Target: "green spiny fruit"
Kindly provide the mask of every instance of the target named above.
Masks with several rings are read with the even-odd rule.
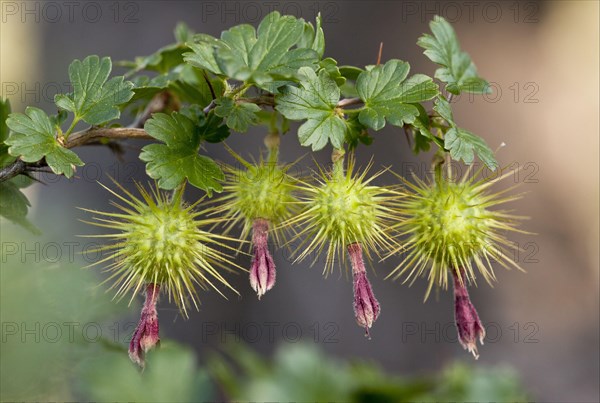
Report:
[[[406,274],[406,282],[421,275],[427,275],[429,284],[426,294],[426,299],[434,284],[446,289],[454,274],[462,281],[464,276],[468,281],[475,282],[475,267],[487,282],[491,283],[495,278],[491,263],[493,259],[506,268],[514,267],[523,270],[512,258],[508,249],[513,246],[504,236],[504,232],[524,232],[515,228],[521,217],[512,215],[509,211],[492,209],[497,206],[518,199],[520,195],[504,195],[515,187],[497,193],[489,192],[490,186],[511,174],[498,175],[494,180],[475,180],[476,175],[469,179],[469,170],[462,179],[455,181],[439,177],[436,180],[425,182],[415,177],[415,185],[403,179],[409,191],[401,203],[401,213],[400,222],[395,226],[401,234],[407,236],[405,244],[394,252],[406,254],[404,260],[389,276],[396,278]]]
[[[291,165],[281,165],[277,163],[276,155],[277,151],[273,151],[267,160],[261,158],[258,162],[252,163],[245,160],[229,148],[229,150],[242,167],[225,166],[226,180],[224,187],[225,195],[215,200],[216,208],[214,213],[224,215],[230,221],[226,233],[235,225],[242,224],[242,231],[241,238],[246,239],[251,231],[254,223],[258,218],[268,221],[274,230],[277,240],[281,242],[281,224],[292,215],[297,201],[293,194],[296,188],[296,180],[287,173]]]
[[[210,233],[203,228],[212,226],[221,220],[209,218],[200,218],[209,214],[210,210],[194,211],[201,200],[189,206],[182,202],[183,187],[175,191],[171,197],[154,188],[150,193],[138,184],[140,199],[117,184],[125,197],[104,186],[107,190],[120,200],[123,204],[112,203],[121,211],[114,213],[83,209],[97,215],[91,225],[117,230],[111,234],[91,236],[110,239],[115,242],[96,249],[102,252],[109,252],[109,255],[91,266],[110,262],[106,268],[111,273],[105,282],[114,282],[110,289],[117,288],[116,297],[122,297],[131,290],[131,300],[148,284],[158,285],[178,306],[186,317],[190,302],[198,309],[199,302],[196,286],[203,289],[212,288],[223,295],[217,287],[219,283],[235,291],[218,269],[229,270],[236,266],[224,251],[232,248],[223,242],[233,240],[227,237]]]
[[[394,209],[400,194],[392,188],[374,185],[370,183],[384,171],[367,178],[370,165],[363,171],[357,174],[353,173],[354,167],[354,159],[349,157],[346,172],[344,172],[343,157],[334,164],[332,173],[320,169],[318,176],[314,182],[301,182],[302,197],[299,203],[303,208],[300,214],[289,220],[286,225],[300,225],[302,229],[297,236],[305,238],[297,249],[297,260],[301,260],[312,254],[319,254],[326,249],[326,262],[323,274],[329,274],[333,269],[336,260],[345,261],[344,254],[349,245],[356,243],[363,245],[368,257],[371,251],[390,249],[397,245],[391,235],[391,229],[396,215]]]

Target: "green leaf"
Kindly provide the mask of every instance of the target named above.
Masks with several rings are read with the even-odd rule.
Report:
[[[455,124],[451,107],[450,103],[443,97],[439,97],[436,101],[433,109],[445,120],[451,125]]]
[[[314,50],[318,55],[320,59],[323,55],[325,50],[325,42],[324,33],[322,27],[322,18],[319,12],[316,18],[316,26],[309,22],[305,22],[303,35],[301,39],[297,45],[300,48],[308,48]]]
[[[142,57],[137,57],[133,63],[120,62],[119,65],[125,65],[131,67],[133,72],[138,72],[144,70],[151,71],[155,71],[159,73],[165,74],[177,66],[183,64],[183,54],[189,51],[188,47],[182,43],[165,46],[154,53],[150,55]]]
[[[417,44],[421,47],[425,49],[424,54],[435,63],[442,66],[436,70],[435,77],[443,82],[447,83],[446,90],[457,95],[462,92],[481,93],[490,93],[491,89],[487,81],[478,76],[476,68],[469,55],[461,50],[459,42],[455,32],[451,25],[442,17],[436,15],[430,25],[433,36],[426,34],[419,38]]]
[[[45,112],[40,109],[33,107],[27,107],[25,114],[17,113],[12,113],[5,122],[12,131],[11,136],[4,142],[10,146],[9,153],[15,157],[19,157],[26,162],[35,162],[40,160],[45,157],[46,162],[53,172],[59,175],[63,174],[67,177],[71,177],[74,172],[75,166],[83,166],[84,164],[74,152],[63,147],[56,139],[54,134],[55,130],[53,123]]]
[[[193,51],[191,52],[183,53],[184,61],[196,67],[209,71],[213,73],[222,75],[223,74],[216,60],[214,44],[219,44],[218,39],[213,38],[215,42],[208,42],[188,43],[188,47]]]
[[[230,134],[229,128],[223,123],[223,119],[212,113],[206,115],[203,110],[199,105],[191,105],[188,107],[180,109],[180,113],[191,119],[198,128],[201,141],[205,141],[211,143],[219,143],[226,139]]]
[[[8,220],[25,228],[34,233],[39,233],[38,229],[28,221],[26,217],[30,203],[27,198],[19,189],[30,185],[31,181],[28,177],[23,176],[19,176],[7,181],[0,182],[0,215]],[[3,167],[13,162],[16,159],[8,153],[9,146],[3,142],[9,137],[9,129],[6,122],[11,111],[10,101],[6,100],[0,100],[0,167]]]
[[[133,83],[124,80],[124,76],[114,77],[107,81],[112,68],[111,60],[107,56],[101,59],[96,55],[86,57],[83,61],[75,60],[69,67],[69,76],[74,92],[70,94],[59,94],[55,96],[55,103],[61,108],[73,112],[76,120],[82,120],[92,125],[98,125],[119,118],[120,112],[118,105],[125,103],[133,97]]]
[[[420,153],[421,151],[426,152],[430,150],[431,146],[430,139],[421,133],[424,131],[416,130],[415,129],[413,138],[414,142],[412,146],[412,150],[415,155]]]
[[[57,114],[55,115],[50,116],[50,119],[56,131],[59,131],[63,124],[66,120],[68,116],[68,114],[65,110],[59,109]]]
[[[358,77],[364,70],[357,67],[351,66],[340,66],[339,71],[342,77],[345,78],[345,81],[340,87],[342,95],[347,98],[353,98],[358,97],[358,93],[356,89],[356,81]]]
[[[361,73],[357,80],[356,87],[359,96],[363,101],[365,105],[358,117],[361,123],[375,130],[379,130],[385,126],[386,120],[391,124],[397,126],[402,126],[406,123],[412,123],[419,114],[418,108],[410,104],[430,100],[438,94],[438,88],[431,78],[420,74],[415,75],[406,80],[410,69],[409,63],[393,59],[383,65],[375,66]]]
[[[364,70],[360,68],[354,66],[350,66],[344,65],[346,66],[340,66],[339,69],[342,76],[344,77],[348,80],[356,81],[361,73],[365,71]]]
[[[359,122],[358,117],[355,113],[347,119],[347,125],[346,140],[350,148],[353,149],[357,147],[359,143],[363,144],[368,145],[372,144],[373,138],[369,134],[367,128]]]
[[[9,129],[6,124],[6,120],[11,111],[10,101],[7,99],[4,100],[0,99],[0,167],[3,167],[13,162],[15,158],[9,154],[8,150],[9,146],[3,142],[8,138],[9,133]]]
[[[166,144],[151,144],[144,147],[139,158],[147,163],[146,168],[148,174],[152,179],[157,179],[160,187],[167,190],[173,189],[182,183],[186,178],[193,185],[204,190],[211,196],[213,190],[220,192],[222,188],[220,181],[224,180],[224,175],[220,167],[210,158],[198,154],[203,134],[207,132],[207,128],[198,126],[193,120],[182,114],[175,112],[170,115],[159,113],[154,114],[152,118],[147,121],[144,128],[149,135],[165,143]]]
[[[256,113],[260,111],[260,107],[252,103],[237,103],[232,99],[227,97],[223,97],[216,100],[217,107],[215,108],[214,112],[217,116],[225,118],[226,124],[229,128],[238,132],[243,133],[247,131],[250,125],[254,125],[258,123],[259,119]]]
[[[139,72],[143,70],[154,71],[165,74],[183,63],[183,54],[189,51],[186,42],[192,38],[194,34],[192,30],[184,23],[178,23],[174,30],[175,43],[162,47],[152,54],[147,56],[136,57],[134,61],[122,61],[116,62],[116,66],[127,67],[131,69],[128,74]]]
[[[206,35],[195,36],[196,42],[189,45],[193,52],[184,54],[185,60],[195,66],[203,68],[216,74],[223,75],[237,80],[255,84],[262,88],[267,88],[270,82],[277,79],[293,77],[299,68],[305,66],[314,66],[319,58],[319,53],[311,48],[294,47],[302,40],[305,27],[304,21],[291,16],[282,16],[275,11],[266,16],[261,22],[257,31],[250,25],[242,24],[223,32],[220,40]]]
[[[226,125],[222,124],[223,120],[215,115],[210,113],[205,119],[201,121],[200,126],[200,138],[204,141],[211,143],[219,143],[223,141],[230,135],[230,131]]]
[[[335,80],[336,84],[341,88],[346,82],[346,78],[342,76],[342,75],[337,65],[337,61],[332,58],[325,58],[318,63],[320,67],[326,70],[330,77]]]
[[[212,95],[210,88],[202,71],[190,65],[184,65],[166,74],[162,74],[151,78],[147,76],[137,76],[131,81],[135,84],[133,90],[135,95],[127,104],[138,104],[140,100],[149,101],[156,95],[164,91],[168,91],[172,94],[176,95],[180,101],[200,105],[203,107],[207,106],[212,100]],[[222,92],[222,86],[219,79],[213,79],[210,84],[219,96]],[[145,102],[142,107],[147,107]]]
[[[473,162],[475,152],[483,162],[493,171],[497,170],[498,165],[495,159],[493,151],[488,146],[483,139],[463,129],[453,127],[445,133],[445,148],[449,150],[451,156],[454,160],[458,160],[462,159],[465,163],[469,165]]]
[[[217,78],[211,80],[204,71],[190,65],[184,64],[178,70],[178,79],[171,83],[169,89],[178,96],[182,101],[200,105],[204,108],[212,101],[211,85],[217,97],[223,94],[224,88],[221,79]],[[210,81],[210,86],[208,80]]]
[[[443,148],[443,140],[440,139],[434,136],[429,129],[430,125],[430,120],[426,111],[422,105],[417,104],[415,105],[419,110],[419,114],[411,125],[414,143],[413,142],[412,148],[413,152],[417,154],[422,151],[429,151],[430,147],[430,143],[433,139],[439,146]]]
[[[194,33],[185,22],[179,22],[176,26],[174,30],[174,36],[178,44],[183,44],[190,40],[194,34]]]
[[[2,143],[8,138],[9,132],[8,126],[6,124],[6,120],[11,111],[10,103],[8,99],[0,99],[0,143]]]
[[[494,153],[482,138],[466,130],[459,128],[454,121],[450,103],[441,97],[436,100],[434,109],[438,114],[448,122],[451,127],[445,134],[444,139],[444,148],[448,150],[452,158],[457,161],[462,159],[467,164],[473,164],[475,153],[490,170],[494,171],[498,168],[498,164],[494,156]]]
[[[28,199],[19,189],[21,187],[16,177],[6,182],[0,182],[0,215],[6,219],[29,230],[34,233],[39,234],[39,230],[32,224],[26,218],[28,210],[31,205]]]
[[[292,120],[307,120],[298,130],[298,135],[302,146],[312,146],[313,151],[320,150],[330,141],[335,148],[342,148],[345,139],[347,127],[346,123],[336,106],[340,98],[340,90],[333,79],[331,79],[325,70],[321,70],[318,75],[310,67],[305,67],[298,70],[303,77],[300,87],[287,86],[282,90],[282,94],[275,97],[276,109],[286,118]]]

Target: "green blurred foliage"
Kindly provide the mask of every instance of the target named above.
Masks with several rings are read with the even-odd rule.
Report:
[[[172,342],[162,344],[158,350],[149,353],[147,366],[143,372],[139,371],[130,361],[126,352],[118,349],[106,350],[83,363],[80,368],[79,377],[75,386],[81,398],[85,400],[115,402],[119,401],[170,402],[210,401],[212,389],[207,372],[197,368],[194,351]]]
[[[167,343],[157,351],[149,352],[149,362],[143,374],[128,358],[126,342],[129,336],[125,331],[117,337],[110,329],[124,312],[138,312],[138,307],[133,304],[128,308],[126,303],[116,303],[105,290],[95,272],[89,269],[82,269],[84,262],[71,259],[72,254],[61,251],[62,260],[52,263],[44,261],[41,250],[47,250],[50,257],[52,245],[62,246],[59,234],[51,234],[57,238],[25,237],[24,231],[2,224],[2,241],[2,262],[0,272],[0,307],[2,327],[2,341],[0,345],[0,401],[190,401],[211,399],[207,374],[197,368],[193,351],[187,348]],[[134,328],[123,327],[129,332]]]
[[[228,345],[225,354],[214,354],[209,362],[208,368],[229,399],[249,401],[335,401],[358,402],[447,401],[527,401],[527,395],[514,372],[505,368],[485,368],[458,363],[450,366],[440,374],[431,376],[409,377],[388,374],[373,363],[361,362],[345,362],[326,356],[313,346],[302,344],[281,345],[271,362],[241,345]]]
[[[49,263],[40,258],[41,251],[51,240],[36,237],[20,238],[7,233],[3,222],[2,237],[2,265],[0,275],[0,305],[2,320],[2,334],[0,372],[1,387],[0,396],[3,401],[69,399],[68,380],[75,375],[73,364],[87,353],[89,341],[95,337],[95,323],[99,324],[122,311],[122,306],[112,303],[98,286],[98,278],[90,271],[81,270],[81,265],[61,262]],[[94,324],[94,330],[90,326],[89,337],[81,330],[87,324]],[[30,251],[26,256],[22,251]]]

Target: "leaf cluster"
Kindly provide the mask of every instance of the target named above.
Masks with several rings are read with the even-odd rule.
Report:
[[[456,34],[448,22],[436,16],[430,25],[432,34],[424,34],[418,41],[426,56],[439,66],[433,78],[422,74],[410,74],[409,62],[396,59],[363,67],[338,65],[336,60],[325,56],[325,38],[320,15],[313,23],[274,11],[265,17],[256,28],[247,24],[237,25],[222,33],[219,38],[204,34],[196,34],[182,23],[175,28],[175,43],[162,47],[153,54],[117,64],[129,70],[123,75],[111,76],[113,65],[110,58],[93,55],[71,63],[68,74],[74,91],[54,97],[58,113],[50,115],[38,108],[29,107],[22,113],[10,113],[8,102],[1,102],[0,167],[5,167],[19,159],[25,163],[47,165],[54,174],[71,177],[84,162],[67,146],[69,137],[78,125],[87,124],[87,130],[118,126],[123,111],[137,114],[147,134],[157,141],[143,147],[139,158],[146,163],[146,172],[164,189],[173,189],[187,182],[209,194],[221,191],[224,176],[219,165],[204,152],[204,143],[221,143],[233,132],[244,133],[257,125],[265,125],[270,133],[287,133],[291,121],[299,122],[297,133],[300,144],[317,151],[329,145],[337,149],[372,144],[375,134],[387,125],[405,129],[413,134],[415,152],[428,151],[432,145],[453,158],[471,165],[476,155],[491,169],[497,168],[493,153],[480,137],[456,125],[447,94],[489,92],[489,84],[480,77],[469,55],[461,50]],[[2,214],[17,222],[26,215],[28,202],[19,190],[23,182],[7,181],[3,183]],[[445,84],[442,91],[434,78]]]

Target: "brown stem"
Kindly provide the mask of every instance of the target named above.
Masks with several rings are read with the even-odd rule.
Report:
[[[132,124],[127,127],[132,128],[143,128],[146,121],[151,118],[154,113],[163,111],[173,104],[175,110],[179,110],[179,102],[167,91],[162,91],[153,97],[144,110],[141,114],[137,116],[135,120]]]
[[[269,94],[251,98],[241,98],[236,101],[239,103],[253,103],[260,106],[274,106],[275,104],[274,100],[274,96]]]
[[[337,105],[338,108],[343,108],[348,106],[359,105],[363,103],[363,101],[359,98],[347,98],[339,101]]]
[[[152,139],[143,129],[133,128],[92,128],[71,134],[64,144],[64,148],[71,148],[97,143],[98,140],[103,138],[112,139]],[[40,161],[29,163],[18,159],[0,170],[0,182],[6,181],[20,174],[24,174],[32,167],[40,167]]]
[[[147,134],[144,129],[136,128],[126,128],[93,128],[72,134],[65,143],[65,148],[72,148],[89,144],[101,138],[114,139],[152,139],[152,137]]]
[[[21,160],[17,160],[12,163],[1,169],[0,170],[0,182],[11,179],[16,176],[20,174],[25,172],[27,168],[27,163]]]

